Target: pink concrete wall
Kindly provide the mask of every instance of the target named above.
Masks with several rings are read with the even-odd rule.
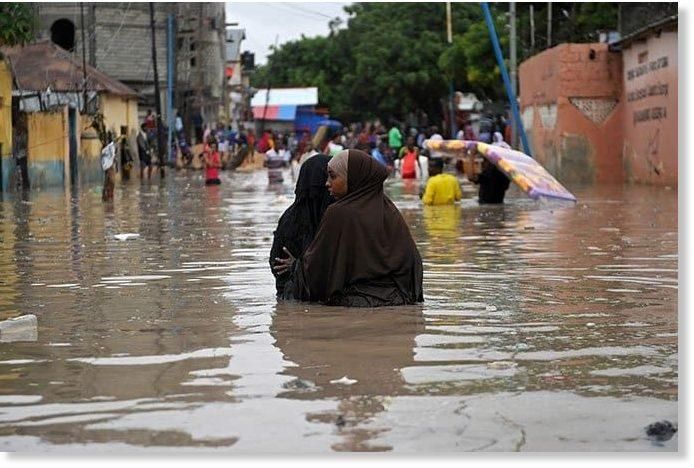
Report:
[[[522,63],[519,70],[521,110],[525,127],[530,139],[534,157],[562,182],[620,182],[624,181],[622,166],[623,126],[622,121],[623,110],[621,81],[622,77],[621,57],[617,53],[609,52],[606,44],[563,44],[547,50]]]
[[[626,176],[629,181],[672,186],[677,186],[678,156],[678,78],[677,31],[671,31],[652,36],[643,41],[635,42],[623,50],[625,103],[623,160]]]

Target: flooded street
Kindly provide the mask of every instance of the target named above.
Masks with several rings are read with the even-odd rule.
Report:
[[[578,204],[537,203],[511,189],[506,206],[478,206],[474,188],[466,184],[461,207],[421,207],[417,186],[389,179],[386,189],[407,219],[424,261],[424,305],[364,311],[276,301],[268,257],[277,220],[294,196],[288,172],[283,187],[268,188],[265,171],[253,174],[223,173],[221,187],[204,187],[201,173],[168,172],[165,182],[117,184],[114,206],[103,205],[99,190],[41,192],[0,201],[0,321],[31,313],[39,319],[35,336],[0,338],[0,451],[220,451],[253,453],[355,451],[433,452],[470,451],[677,451],[678,437],[659,443],[646,438],[644,426],[663,419],[678,422],[678,279],[677,190],[642,186],[575,188]],[[122,241],[115,235],[138,234]]]

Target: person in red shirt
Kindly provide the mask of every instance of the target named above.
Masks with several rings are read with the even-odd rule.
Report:
[[[419,167],[421,174],[421,169],[419,161],[419,152],[417,146],[416,148],[414,137],[411,136],[407,138],[406,145],[400,151],[399,157],[401,162],[400,169],[402,179],[413,179],[417,177],[416,167]]]
[[[205,181],[205,185],[217,185],[221,184],[219,177],[219,170],[221,167],[221,160],[216,141],[212,141],[209,146],[209,150],[204,153]]]
[[[152,113],[152,109],[149,109],[146,116],[144,121],[146,128],[150,131],[154,130],[156,128],[156,124],[155,117]]]

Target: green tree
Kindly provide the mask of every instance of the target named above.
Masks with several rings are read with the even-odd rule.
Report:
[[[375,117],[404,119],[410,113],[425,112],[433,123],[442,118],[442,100],[447,97],[449,80],[453,80],[456,89],[475,93],[482,99],[506,99],[502,81],[479,3],[452,3],[454,41],[447,44],[445,3],[391,3],[363,2],[350,5],[344,9],[350,15],[345,28],[339,29],[337,22],[331,19],[331,34],[327,37],[303,38],[281,45],[269,56],[267,65],[259,67],[252,78],[252,85],[257,88],[291,86],[318,86],[321,105],[329,107],[332,115],[344,121],[356,121]],[[618,4],[591,3],[553,4],[553,43],[595,41],[598,29],[616,29]],[[536,47],[531,51],[529,29],[529,4],[518,4],[517,24],[519,43],[519,62],[546,47],[546,29],[547,3],[535,3]],[[508,61],[508,3],[490,3],[504,56]]]
[[[37,21],[36,16],[31,4],[25,3],[0,3],[0,46],[7,46],[22,45],[33,40],[37,29]]]

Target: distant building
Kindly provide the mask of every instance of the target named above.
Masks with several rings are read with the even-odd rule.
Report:
[[[149,9],[149,3],[105,3],[85,2],[82,9],[79,3],[55,2],[57,3],[35,3],[40,24],[39,39],[48,39],[74,55],[75,60],[82,62],[82,12],[84,16],[84,21],[87,63],[122,82],[136,91],[140,99],[142,118],[148,109],[154,109],[154,78],[151,51],[151,35]],[[166,109],[167,56],[166,51],[166,19],[168,14],[176,13],[177,3],[155,3],[155,30],[157,53],[157,64],[161,96],[162,108]]]
[[[210,126],[227,119],[224,75],[226,58],[225,15],[224,2],[202,3],[177,3],[177,21],[176,54],[177,68],[176,91],[176,106],[181,112],[186,129],[190,132],[198,119]]]
[[[250,83],[248,70],[244,70],[244,65],[249,65],[248,60],[244,61],[244,56],[241,51],[242,41],[246,38],[244,29],[227,29],[226,34],[226,45],[225,50],[226,54],[225,77],[227,85],[228,101],[228,111],[230,123],[235,130],[239,130],[242,126],[241,123],[249,119],[248,114],[250,107]]]
[[[87,63],[126,84],[137,92],[140,100],[140,119],[144,117],[147,110],[155,107],[149,3],[99,3],[95,2],[77,3],[58,2],[54,3],[35,3],[40,23],[39,38],[50,40],[74,55],[77,60],[82,61],[82,16],[83,12]],[[224,106],[225,20],[224,3],[186,3],[156,2],[154,8],[157,67],[163,118],[166,119],[167,51],[167,17],[173,14],[175,18],[174,56],[176,76],[174,87],[174,108],[178,109],[188,129],[192,126],[192,119],[197,116],[212,125],[225,116]]]

